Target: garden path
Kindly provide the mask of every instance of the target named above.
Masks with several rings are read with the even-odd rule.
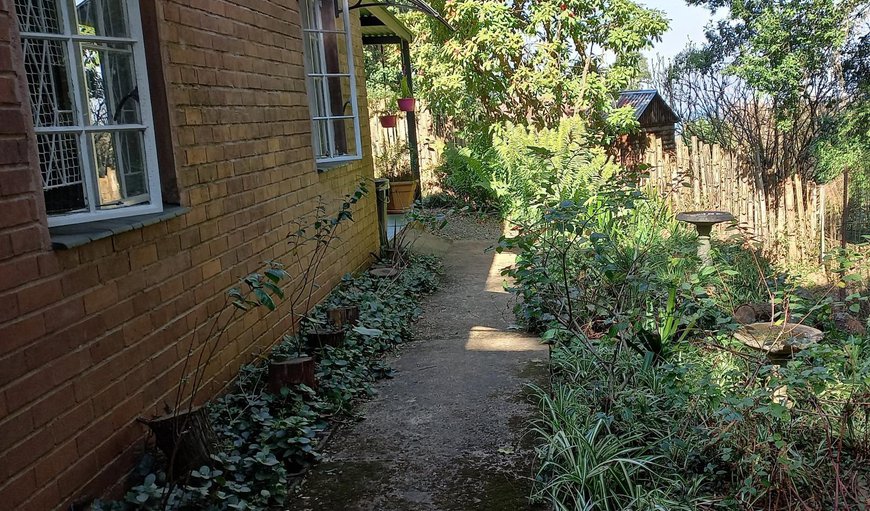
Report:
[[[534,410],[525,385],[545,381],[546,348],[531,336],[512,330],[512,296],[503,290],[500,269],[512,263],[514,256],[487,251],[499,233],[489,226],[469,225],[466,230],[461,224],[450,227],[454,237],[473,235],[485,239],[424,240],[419,244],[440,250],[445,268],[441,289],[423,302],[424,313],[417,326],[418,340],[405,346],[392,362],[396,377],[378,385],[378,397],[362,406],[360,411],[365,420],[340,427],[326,447],[323,461],[315,466],[298,488],[287,509],[297,511],[520,511],[532,509],[528,502],[533,475],[531,438],[526,429]]]

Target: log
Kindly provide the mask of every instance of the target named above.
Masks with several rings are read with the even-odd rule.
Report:
[[[311,357],[297,357],[292,359],[279,362],[270,362],[268,370],[268,387],[271,393],[275,394],[279,394],[282,387],[290,387],[303,384],[313,389],[317,389],[317,383],[315,373],[315,360]]]
[[[747,303],[739,306],[735,309],[734,316],[734,320],[741,324],[749,324],[768,321],[771,321],[771,306],[767,303]]]
[[[316,329],[306,334],[306,339],[310,347],[321,349],[327,346],[335,347],[339,347],[343,345],[345,339],[346,333],[344,329],[335,330],[329,329]]]
[[[335,327],[340,328],[346,326],[352,326],[358,321],[360,312],[358,306],[348,306],[344,307],[337,307],[329,309],[327,313],[329,320]]]
[[[211,463],[211,457],[212,447],[215,443],[213,431],[210,424],[207,412],[204,407],[196,407],[189,410],[175,413],[154,419],[139,419],[154,433],[157,446],[166,457],[168,461],[168,477],[172,480],[185,476],[192,470]]]

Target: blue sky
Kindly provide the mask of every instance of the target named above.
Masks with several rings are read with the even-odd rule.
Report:
[[[656,61],[656,54],[666,58],[671,58],[684,48],[689,40],[699,43],[704,41],[704,28],[713,18],[708,10],[704,8],[688,6],[681,0],[639,0],[639,3],[665,12],[670,21],[670,29],[663,37],[661,42],[656,44],[653,50],[646,52],[648,58]]]

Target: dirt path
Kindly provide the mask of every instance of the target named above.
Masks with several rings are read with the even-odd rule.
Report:
[[[532,411],[524,384],[539,383],[544,379],[546,351],[535,339],[509,329],[513,321],[511,296],[503,291],[500,269],[512,263],[512,255],[484,252],[494,240],[437,240],[432,238],[423,242],[444,253],[445,274],[441,290],[424,302],[424,314],[418,326],[418,341],[407,345],[392,363],[397,376],[379,385],[379,396],[362,407],[363,421],[340,428],[328,444],[323,462],[313,468],[286,509],[320,511],[520,511],[532,509],[528,503],[533,474],[531,445],[525,429]]]

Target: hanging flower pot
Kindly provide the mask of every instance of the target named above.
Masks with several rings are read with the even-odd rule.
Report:
[[[400,111],[407,112],[413,112],[415,109],[415,98],[411,97],[402,98],[398,99],[398,107]]]
[[[380,124],[385,128],[395,128],[397,123],[397,116],[394,114],[390,114],[388,115],[383,115],[379,117]]]

